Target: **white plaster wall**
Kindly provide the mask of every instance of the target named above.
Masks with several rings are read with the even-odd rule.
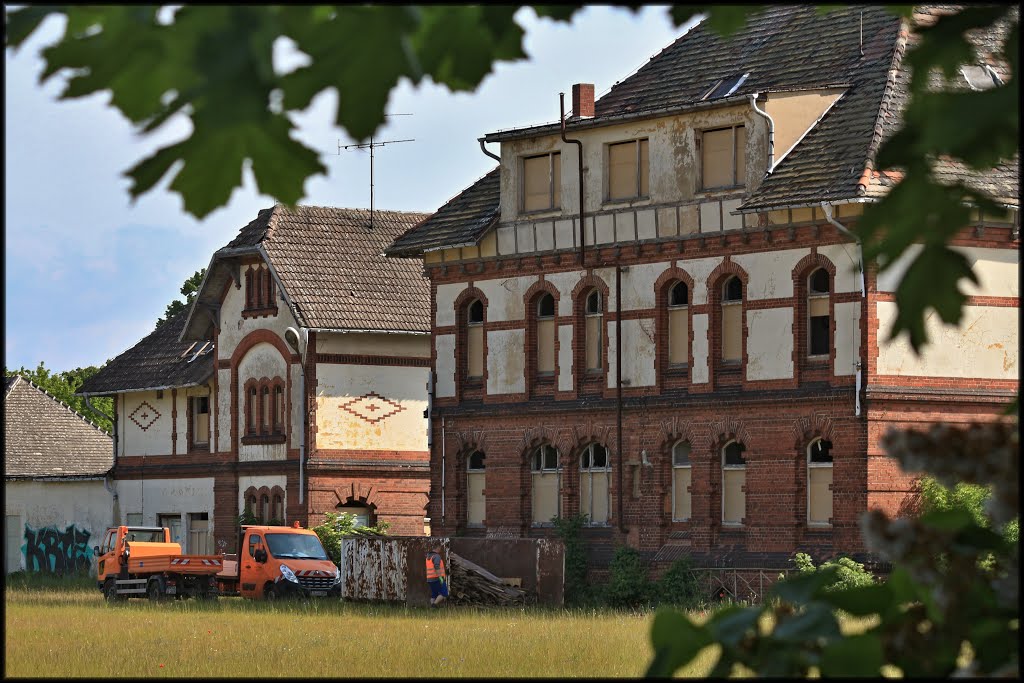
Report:
[[[622,310],[648,309],[655,305],[654,286],[658,278],[669,266],[668,262],[644,264],[629,266],[628,270],[622,273]]]
[[[456,284],[438,284],[436,294],[436,308],[435,325],[439,327],[444,326],[456,325],[456,319],[454,307],[454,303],[459,294],[468,286],[462,283]]]
[[[197,512],[208,512],[211,529],[214,523],[214,479],[210,477],[202,478],[119,480],[117,484],[121,514],[126,521],[126,515],[142,513],[142,525],[157,525],[157,514],[181,514]]]
[[[573,330],[573,325],[560,325],[558,329],[559,349],[559,354],[558,361],[559,367],[558,390],[563,391],[570,391],[573,387],[573,350],[572,346]]]
[[[163,390],[163,398],[157,399],[157,391],[120,393],[119,420],[119,455],[171,455],[172,409],[171,390]],[[141,407],[145,401],[148,407]],[[143,414],[150,416],[143,419]]]
[[[287,491],[286,481],[287,479],[286,475],[241,475],[239,477],[237,509],[239,514],[244,510],[245,503],[244,496],[246,490],[251,487],[258,489],[265,486],[268,490],[276,486],[280,487],[282,490]],[[286,493],[283,508],[287,509],[288,502]]]
[[[216,400],[219,419],[217,423],[217,447],[220,452],[230,451],[231,447],[231,369],[216,370],[218,379],[217,385],[218,391]]]
[[[724,260],[720,257],[702,258],[677,261],[677,266],[686,272],[692,277],[694,285],[690,293],[692,305],[706,304],[708,300],[707,280],[713,270]]]
[[[323,354],[340,354],[375,355],[430,358],[430,346],[429,335],[354,333],[328,333],[322,332],[317,334],[317,352]]]
[[[693,314],[692,318],[693,330],[693,345],[692,349],[693,363],[691,370],[691,380],[693,384],[708,383],[709,377],[708,354],[709,356],[708,339],[709,316],[705,314]]]
[[[287,443],[275,444],[242,444],[241,439],[245,434],[245,382],[250,379],[273,378],[277,376],[284,378],[288,375],[286,362],[277,348],[265,341],[252,346],[238,364],[238,379],[237,394],[239,405],[238,416],[238,432],[239,438],[238,455],[239,461],[285,460],[287,456]]]
[[[852,375],[856,373],[855,363],[860,358],[860,326],[859,322],[861,307],[860,301],[834,304],[835,326],[835,357],[834,374],[838,376],[843,375]]]
[[[302,440],[303,404],[304,400],[303,393],[304,384],[303,371],[299,364],[290,364],[291,382],[290,411],[290,426],[291,444],[294,449],[303,444]]]
[[[423,415],[427,405],[428,368],[354,365],[348,364],[318,364],[317,371],[316,443],[318,448],[331,449],[427,451],[427,431]]]
[[[298,327],[281,295],[281,289],[276,287],[277,297],[278,315],[271,317],[242,318],[241,313],[245,303],[245,294],[244,273],[247,268],[243,266],[241,270],[243,281],[242,288],[230,286],[220,312],[221,327],[218,338],[218,358],[229,359],[234,352],[239,342],[248,334],[259,329],[270,329],[284,340],[284,331],[288,326]]]
[[[497,394],[520,393],[525,391],[525,330],[500,330],[487,332],[487,394]]]
[[[965,256],[979,282],[978,286],[963,277],[959,283],[963,292],[970,296],[1019,297],[1019,252],[1015,249],[1001,249],[955,246],[951,247]],[[879,274],[877,282],[878,290],[892,292],[896,290],[912,260],[921,252],[921,245],[915,244],[910,246],[892,266]]]
[[[856,265],[860,258],[860,251],[856,244],[849,243],[820,246],[817,249],[818,253],[828,258],[836,268],[836,274],[834,280],[834,292],[860,292],[861,288],[859,270]]]
[[[745,270],[749,277],[746,294],[747,300],[754,300],[793,297],[792,272],[797,263],[810,253],[810,249],[791,249],[793,250],[773,251],[732,256],[732,260]]]
[[[488,301],[486,316],[487,321],[501,321],[524,320],[525,308],[523,298],[526,292],[539,279],[535,277],[511,277],[507,278],[486,280],[475,282],[475,286],[483,292]]]
[[[455,344],[456,336],[452,334],[447,335],[436,335],[434,339],[436,352],[435,370],[436,374],[435,395],[439,397],[455,397]]]
[[[793,310],[791,307],[747,310],[747,324],[748,330],[746,375],[748,380],[762,380],[791,378],[793,374],[792,354],[793,350]]]
[[[584,275],[584,271],[570,271],[550,274],[545,274],[545,280],[555,286],[559,293],[558,311],[557,312],[559,316],[567,316],[573,314],[573,307],[572,294],[573,290]]]
[[[622,320],[622,345],[623,361],[622,374],[623,386],[651,386],[655,384],[655,359],[654,320],[650,319]],[[617,324],[610,321],[607,325],[609,366],[608,373],[608,388],[615,388],[617,356],[616,352]]]
[[[930,341],[921,357],[915,356],[905,334],[890,344],[886,342],[896,316],[896,303],[877,302],[877,315],[879,322],[879,343],[878,374],[884,375],[1007,379],[1018,380],[1019,330],[1019,310],[1014,307],[964,306],[960,325],[956,327],[942,323],[933,311],[926,321],[926,332]]]
[[[26,542],[24,535],[26,525],[35,530],[50,527],[63,531],[72,524],[90,534],[86,545],[88,549],[87,556],[92,557],[91,547],[99,544],[103,533],[112,523],[113,502],[111,495],[105,491],[102,481],[52,482],[20,481],[6,481],[5,486],[5,516],[15,516],[19,518],[17,530],[22,548]],[[8,558],[8,571],[25,570],[25,550],[21,550],[17,558]],[[95,574],[94,564],[89,572]]]

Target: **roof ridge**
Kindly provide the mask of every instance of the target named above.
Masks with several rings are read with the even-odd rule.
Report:
[[[17,376],[58,404],[62,406],[73,415],[85,422],[106,436],[112,436],[94,422],[83,415],[62,400],[58,398],[45,389],[29,379],[17,373]],[[12,390],[14,385],[12,383]]]

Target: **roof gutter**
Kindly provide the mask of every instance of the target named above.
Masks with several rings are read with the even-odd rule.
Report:
[[[337,334],[382,334],[405,335],[429,335],[431,331],[406,331],[384,330],[344,328],[323,328],[310,327],[302,329],[309,331],[334,333]]]
[[[204,381],[183,384],[167,385],[148,387],[142,387],[138,388],[132,387],[93,392],[76,392],[76,394],[84,397],[88,400],[88,396],[113,396],[119,393],[131,392],[154,391],[159,391],[173,389],[179,389],[202,386],[207,382]]]

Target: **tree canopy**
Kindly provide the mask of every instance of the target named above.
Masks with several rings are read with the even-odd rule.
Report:
[[[170,318],[185,310],[191,304],[201,285],[207,269],[205,267],[194,272],[193,275],[186,279],[180,289],[180,293],[185,297],[184,301],[178,299],[174,299],[167,305],[163,316],[156,321],[155,327],[159,327]]]

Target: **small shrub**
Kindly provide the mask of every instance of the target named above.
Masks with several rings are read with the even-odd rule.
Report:
[[[565,569],[564,584],[564,601],[566,605],[583,606],[594,602],[600,591],[595,587],[591,587],[587,582],[588,565],[585,545],[582,536],[582,530],[589,518],[581,513],[567,517],[557,517],[552,520],[556,533],[565,546],[564,565]]]
[[[360,536],[385,536],[390,523],[384,522],[378,522],[375,526],[371,527],[355,524],[356,516],[351,513],[339,513],[325,512],[325,522],[311,529],[317,534],[330,558],[336,565],[340,565],[341,542],[343,537]]]
[[[830,592],[843,590],[856,587],[872,585],[876,582],[873,575],[864,569],[864,565],[844,556],[822,563],[816,568],[810,556],[805,553],[798,553],[791,559],[800,573],[812,573],[819,570],[833,567],[837,567],[837,578],[825,590]]]
[[[651,603],[654,592],[654,586],[647,576],[646,568],[638,551],[627,546],[620,546],[616,551],[609,568],[609,582],[605,594],[608,605],[619,607],[635,607]]]
[[[705,601],[706,596],[702,595],[702,587],[698,576],[693,570],[692,564],[688,557],[675,560],[657,583],[657,600],[661,603],[681,607],[687,609],[695,609]]]

